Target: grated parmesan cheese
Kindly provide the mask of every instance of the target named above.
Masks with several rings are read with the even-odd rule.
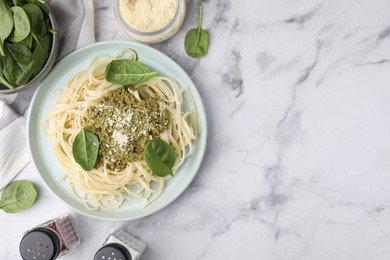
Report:
[[[113,133],[112,137],[115,143],[119,145],[120,150],[124,150],[124,147],[128,144],[129,138],[130,137],[126,134],[122,132],[116,131],[116,129]]]
[[[140,32],[151,32],[156,31],[162,28],[168,24],[173,18],[175,14],[177,6],[176,0],[120,0],[120,9],[123,19],[127,22],[129,26]]]

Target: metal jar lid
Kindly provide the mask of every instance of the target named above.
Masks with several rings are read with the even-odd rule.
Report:
[[[115,243],[110,243],[100,248],[96,253],[93,259],[94,260],[132,260],[131,254],[129,252],[125,247],[119,244]]]
[[[56,259],[60,251],[60,245],[61,247],[60,241],[57,235],[52,231],[46,228],[35,228],[24,235],[20,243],[20,254],[24,260],[52,260]]]

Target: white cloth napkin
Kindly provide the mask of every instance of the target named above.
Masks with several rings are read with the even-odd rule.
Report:
[[[4,188],[30,161],[26,140],[25,115],[33,94],[36,88],[32,88],[17,94],[9,95],[0,95],[0,190]],[[59,36],[61,37],[58,58],[59,59],[70,52],[85,45],[95,42],[94,23],[94,8],[92,0],[51,0],[49,3],[57,23]]]

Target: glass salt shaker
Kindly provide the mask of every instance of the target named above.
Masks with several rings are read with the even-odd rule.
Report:
[[[46,222],[26,232],[23,237],[20,243],[20,254],[24,260],[53,260],[66,254],[80,244],[80,239],[68,215],[64,215],[57,218]]]
[[[145,250],[146,246],[143,242],[137,239],[122,229],[118,229],[108,236],[102,247],[97,251],[94,257],[94,260],[139,260]]]

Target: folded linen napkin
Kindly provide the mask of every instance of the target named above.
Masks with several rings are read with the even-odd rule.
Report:
[[[36,88],[31,88],[17,94],[7,95],[0,95],[0,190],[4,188],[30,161],[28,153],[26,139],[25,116],[28,107],[33,94]],[[95,42],[94,27],[94,11],[93,0],[53,0],[48,1],[58,25],[58,33],[60,37],[60,43],[58,59],[79,47]]]

